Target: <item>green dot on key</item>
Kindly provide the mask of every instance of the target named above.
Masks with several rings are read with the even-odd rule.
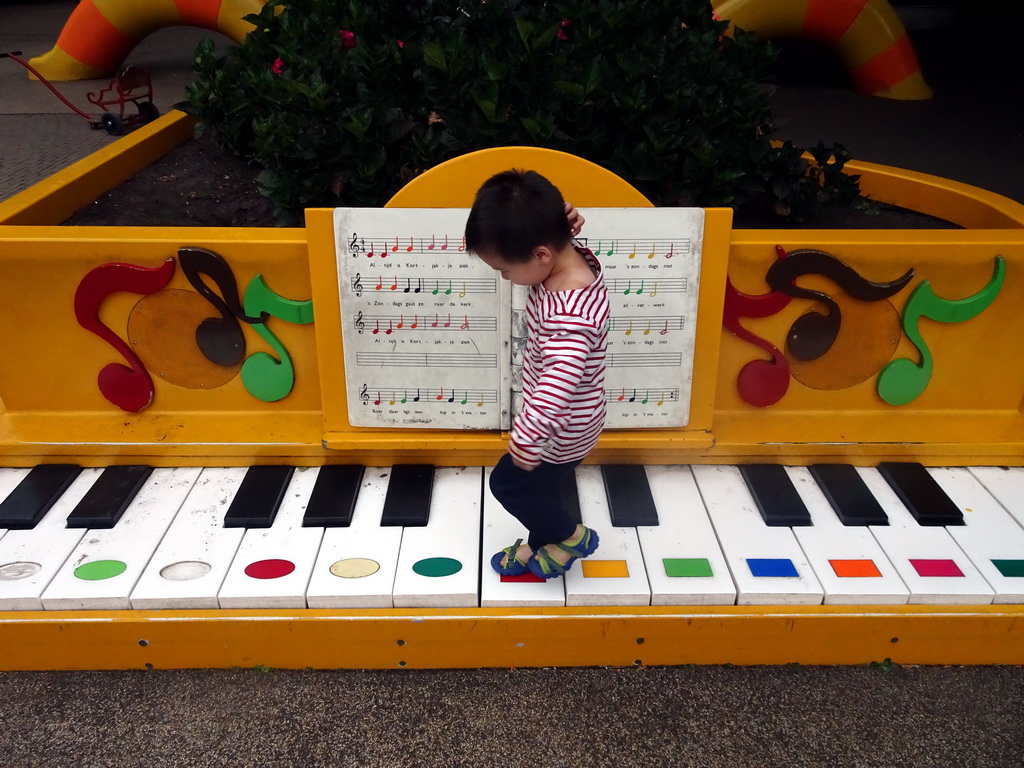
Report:
[[[74,574],[77,578],[85,580],[102,580],[118,576],[128,568],[124,562],[117,560],[98,560],[85,563],[75,569]]]
[[[993,559],[991,563],[998,569],[1002,576],[1007,577],[1024,577],[1024,560],[1018,559]]]
[[[708,558],[664,558],[663,563],[665,568],[666,576],[671,577],[709,577],[713,575],[712,569]]]

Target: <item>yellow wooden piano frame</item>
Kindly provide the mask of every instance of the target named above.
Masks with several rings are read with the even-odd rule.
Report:
[[[504,453],[506,434],[357,429],[348,425],[331,211],[310,210],[306,229],[72,228],[9,226],[0,231],[0,462],[8,467],[72,461],[88,466],[145,462],[157,466],[241,466],[255,463],[487,465]],[[1020,354],[1024,292],[1024,237],[1021,229],[926,231],[735,231],[729,210],[707,210],[690,421],[684,429],[606,432],[589,462],[646,464],[838,461],[866,465],[885,460],[914,460],[930,465],[1024,465],[1024,354]],[[1024,606],[779,607],[677,607],[634,608],[238,611],[0,612],[0,669],[182,668],[235,666],[388,668],[715,663],[864,663],[888,659],[906,663],[1024,663]],[[742,293],[765,293],[764,273],[778,246],[826,250],[874,280],[893,279],[912,266],[940,297],[971,296],[990,280],[996,255],[1007,260],[1005,282],[993,306],[971,321],[922,327],[936,362],[928,387],[912,404],[886,406],[870,382],[829,392],[792,384],[784,399],[767,409],[748,406],[736,392],[738,370],[761,352],[721,328],[727,274]],[[122,412],[106,401],[96,388],[96,371],[116,358],[106,344],[77,325],[71,308],[77,283],[93,267],[116,260],[153,267],[190,244],[224,255],[238,276],[262,275],[277,294],[315,302],[314,324],[273,326],[295,363],[295,387],[285,399],[267,404],[248,395],[237,380],[215,390],[197,392],[157,382],[153,405],[137,414]],[[577,207],[651,205],[625,181],[581,159],[543,150],[503,149],[472,154],[422,175],[388,203],[393,207],[466,207],[483,178],[511,166],[536,168],[553,180]],[[796,301],[789,310],[746,324],[776,346],[808,303]],[[121,330],[137,296],[118,294],[103,303],[101,319]],[[917,349],[904,337],[896,354],[916,359]],[[189,289],[179,271],[168,288]]]

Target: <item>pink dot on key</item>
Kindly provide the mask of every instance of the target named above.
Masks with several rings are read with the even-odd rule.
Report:
[[[245,567],[244,573],[250,577],[260,579],[271,579],[283,577],[291,573],[295,570],[295,566],[293,562],[281,559],[267,559],[254,562]]]
[[[964,574],[954,561],[949,559],[910,559],[910,563],[921,577],[963,577]]]

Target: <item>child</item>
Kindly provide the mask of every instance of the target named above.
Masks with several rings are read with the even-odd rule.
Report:
[[[564,574],[576,559],[589,556],[598,548],[599,534],[573,521],[560,502],[560,486],[594,446],[603,428],[606,409],[604,389],[608,301],[600,263],[590,251],[574,245],[572,238],[584,221],[549,180],[532,171],[510,170],[491,177],[478,191],[466,224],[466,248],[512,283],[530,287],[527,305],[527,336],[523,373],[523,404],[514,421],[508,453],[502,457],[491,474],[490,487],[496,499],[530,531],[527,545],[521,540],[494,555],[490,563],[499,574],[513,576],[529,571],[546,580]]]

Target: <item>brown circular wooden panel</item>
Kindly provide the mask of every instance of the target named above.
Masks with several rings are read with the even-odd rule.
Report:
[[[822,390],[835,390],[848,388],[861,383],[877,373],[890,360],[896,349],[902,334],[899,312],[887,301],[865,302],[854,299],[843,292],[832,296],[841,310],[841,323],[836,341],[827,352],[815,360],[801,361],[787,355],[793,378],[811,388]]]
[[[130,343],[152,376],[184,388],[197,389],[213,389],[224,385],[236,376],[242,363],[232,366],[220,366],[210,361],[202,354],[195,341],[195,330],[204,319],[219,316],[213,306],[198,293],[179,289],[161,290],[139,300],[128,316],[128,335]]]

